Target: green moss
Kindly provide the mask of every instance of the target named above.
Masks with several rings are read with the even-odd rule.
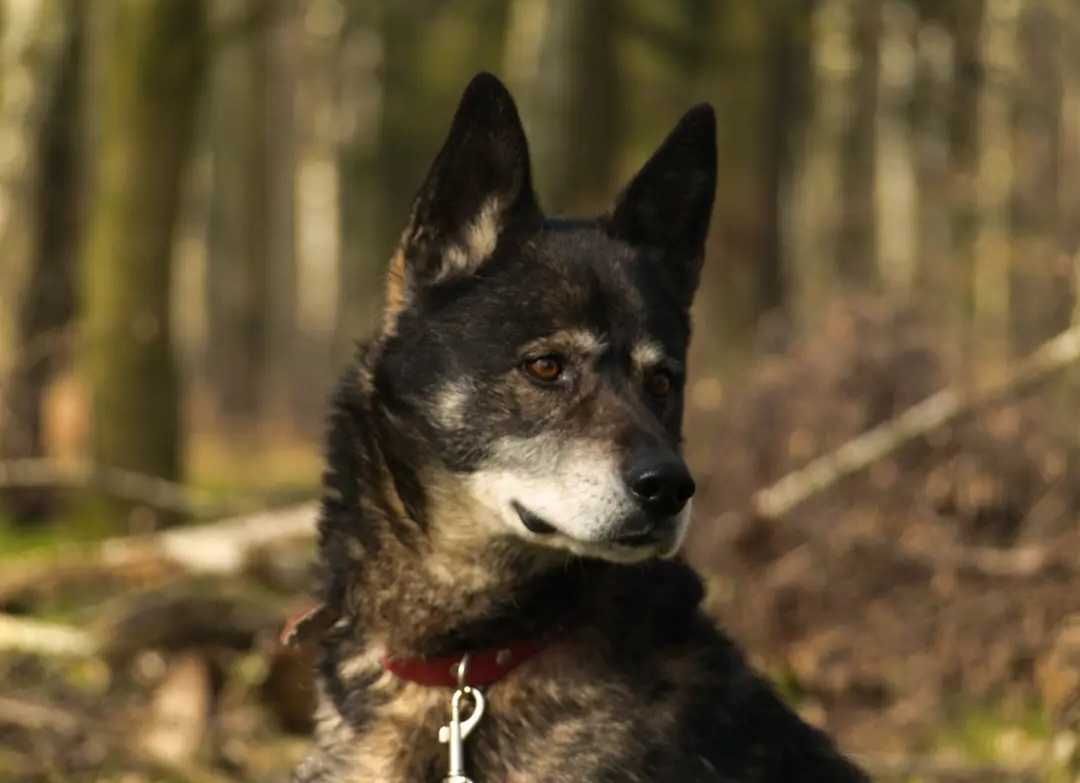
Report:
[[[961,707],[955,710],[935,733],[932,742],[935,752],[957,754],[972,761],[1005,766],[1031,766],[1041,764],[1047,757],[1053,728],[1045,711],[1040,705],[1032,703],[1019,706],[991,704]]]
[[[770,672],[770,677],[780,697],[793,707],[798,707],[805,699],[808,693],[795,672],[789,668],[784,668],[779,670]]]

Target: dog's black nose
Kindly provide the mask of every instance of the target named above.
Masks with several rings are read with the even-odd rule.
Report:
[[[650,458],[636,460],[627,473],[627,482],[633,494],[646,510],[655,514],[669,516],[676,514],[682,510],[695,491],[695,484],[684,461],[673,455],[654,456]]]

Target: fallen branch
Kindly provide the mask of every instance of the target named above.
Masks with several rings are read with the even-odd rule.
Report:
[[[93,635],[82,629],[32,619],[0,614],[0,650],[58,657],[82,657],[94,655],[98,649],[98,644]]]
[[[80,727],[79,721],[66,708],[38,701],[30,701],[14,697],[0,695],[0,726],[12,726],[33,731],[49,730],[66,735],[74,735]]]
[[[58,658],[99,656],[111,661],[128,660],[143,649],[171,651],[193,646],[203,646],[215,649],[251,649],[259,638],[272,639],[280,629],[286,610],[280,603],[257,590],[238,585],[208,585],[195,580],[184,581],[145,589],[126,591],[95,607],[93,618],[78,625],[62,625],[33,618],[0,613],[0,652],[12,652]]]
[[[754,494],[753,511],[760,517],[774,519],[784,515],[809,498],[833,486],[841,480],[870,466],[914,439],[925,435],[964,416],[969,415],[1003,400],[1016,397],[1080,360],[1080,326],[1074,326],[1047,342],[992,383],[971,389],[956,386],[943,389],[894,418],[852,439],[831,453],[822,456]]]
[[[169,530],[145,536],[136,536],[107,540],[99,546],[98,558],[106,565],[117,567],[137,564],[150,559],[162,560],[195,574],[231,574],[239,572],[255,551],[284,539],[308,537],[314,534],[318,503],[312,502],[281,509],[265,511],[229,518],[215,523]]]
[[[209,495],[178,483],[121,468],[98,465],[84,461],[68,462],[36,458],[27,458],[0,462],[0,489],[57,488],[85,489],[91,487],[116,498],[187,516],[204,517],[236,512],[239,504],[231,503],[223,508],[223,504]]]
[[[111,539],[92,547],[69,547],[54,556],[20,564],[10,563],[0,577],[0,603],[10,600],[11,596],[38,589],[45,583],[52,588],[59,582],[87,581],[112,578],[126,571],[144,574],[154,571],[181,571],[188,574],[229,575],[239,573],[260,550],[275,543],[297,538],[308,538],[314,534],[318,504],[313,502],[281,509],[265,511],[229,518],[210,524],[172,529],[152,534]]]

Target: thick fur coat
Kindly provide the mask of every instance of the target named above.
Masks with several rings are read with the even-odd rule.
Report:
[[[467,773],[477,783],[713,783],[743,781],[864,781],[824,735],[799,720],[700,609],[702,583],[675,555],[688,522],[693,483],[679,455],[689,309],[700,271],[716,179],[715,120],[709,106],[692,108],[622,194],[609,214],[589,221],[544,218],[532,189],[526,140],[512,98],[493,76],[481,74],[467,88],[444,146],[422,187],[390,269],[385,322],[337,387],[330,428],[320,542],[326,609],[336,620],[321,639],[316,747],[296,775],[301,783],[352,781],[438,783],[447,772],[446,748],[436,738],[448,715],[449,690],[406,682],[383,668],[383,657],[453,655],[524,639],[545,639],[546,649],[485,690],[488,709],[467,742]]]

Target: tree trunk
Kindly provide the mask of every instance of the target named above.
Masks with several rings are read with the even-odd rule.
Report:
[[[853,58],[852,43],[846,31],[849,8],[848,0],[819,0],[813,4],[811,20],[813,38],[810,44],[810,74],[813,111],[808,120],[804,142],[795,162],[790,200],[792,237],[790,245],[792,308],[801,322],[813,322],[835,295],[840,227],[844,213],[840,184],[849,100],[848,81],[849,63]]]
[[[24,4],[21,18],[10,20],[2,46],[3,72],[9,76],[0,89],[26,77],[33,86],[34,104],[19,106],[19,89],[6,92],[11,101],[2,105],[3,131],[9,149],[24,149],[24,155],[8,158],[18,169],[0,175],[7,188],[0,195],[0,212],[9,216],[0,229],[0,244],[6,249],[0,263],[4,281],[0,297],[0,399],[0,460],[43,456],[43,396],[56,367],[72,312],[71,276],[77,218],[78,183],[77,168],[82,5],[75,0],[59,3]],[[4,506],[17,518],[26,520],[41,517],[48,509],[49,494],[38,489],[7,493]]]
[[[85,315],[85,370],[92,408],[92,459],[101,464],[140,471],[164,478],[176,478],[180,472],[179,388],[171,338],[170,282],[173,234],[206,58],[207,35],[204,5],[192,0],[162,0],[153,4],[135,0],[111,0],[95,6],[100,16],[92,39],[97,75],[94,197],[88,223],[88,236],[83,259],[83,288]]]
[[[842,154],[841,189],[843,211],[839,234],[837,267],[843,279],[856,286],[875,283],[878,279],[877,228],[875,209],[878,93],[880,64],[880,43],[882,28],[882,0],[854,0],[851,8],[853,45],[855,63],[850,85],[850,108]]]
[[[578,214],[604,210],[610,198],[622,134],[625,128],[619,80],[620,69],[616,49],[623,3],[600,0],[583,0],[575,3],[552,2],[548,5],[535,82],[528,103],[530,124],[534,129],[532,149],[538,186],[551,212],[558,214]]]
[[[348,7],[349,20],[340,44],[340,111],[350,131],[342,141],[338,152],[340,260],[338,280],[338,316],[335,328],[335,361],[342,364],[350,358],[357,341],[370,332],[376,322],[375,311],[380,300],[383,277],[390,251],[383,252],[384,243],[391,241],[392,232],[379,232],[375,225],[378,212],[373,206],[381,196],[377,184],[380,129],[379,124],[380,104],[386,92],[380,88],[377,70],[379,63],[379,30],[370,13],[365,14],[359,3],[350,3]]]
[[[1014,256],[1011,203],[1014,196],[1015,162],[1012,156],[1012,113],[1018,84],[1017,35],[1018,5],[1009,0],[988,0],[980,44],[987,75],[981,86],[979,101],[977,192],[978,213],[977,217],[973,277],[974,304],[973,333],[977,339],[977,351],[985,360],[998,361],[1006,354],[1009,347],[1011,283],[1009,271]]]
[[[1023,4],[1017,30],[1017,73],[1024,86],[1017,88],[1013,116],[1012,150],[1016,177],[1012,206],[1013,259],[1010,268],[1012,341],[1014,350],[1023,354],[1069,324],[1073,300],[1070,265],[1060,252],[1057,233],[1059,220],[1058,197],[1063,176],[1061,143],[1063,100],[1062,52],[1065,20],[1053,0],[1031,0]]]
[[[917,218],[915,172],[917,166],[911,124],[911,109],[914,97],[916,68],[913,55],[917,42],[915,11],[899,0],[884,0],[879,45],[881,66],[879,70],[878,102],[875,122],[877,127],[874,200],[877,268],[880,279],[886,289],[901,297],[910,293],[915,281],[916,249],[919,223]]]
[[[1080,293],[1080,175],[1080,114],[1080,7],[1072,3],[1065,12],[1065,38],[1061,52],[1061,65],[1063,76],[1063,99],[1061,141],[1061,168],[1071,174],[1062,178],[1059,195],[1058,214],[1059,218],[1058,235],[1062,255],[1071,262],[1073,277],[1072,289]],[[1073,304],[1072,323],[1080,323],[1080,299]]]
[[[251,430],[258,418],[265,375],[269,288],[269,191],[268,140],[273,131],[269,125],[268,92],[268,52],[264,26],[259,24],[242,36],[229,42],[216,53],[211,82],[211,109],[212,180],[207,267],[208,340],[207,344],[209,379],[225,429]],[[241,13],[251,14],[250,3],[244,3]]]
[[[949,129],[950,98],[953,82],[954,42],[936,6],[921,16],[915,39],[915,79],[912,112],[912,127],[915,163],[916,220],[915,247],[915,282],[922,299],[930,301],[943,317],[943,324],[951,335],[961,325],[955,305],[964,294],[965,289],[957,275],[959,260],[953,257],[950,190]]]
[[[340,260],[336,341],[342,354],[377,322],[374,311],[382,297],[382,280],[388,260],[406,223],[413,198],[445,134],[468,76],[500,59],[506,22],[506,2],[487,0],[471,4],[468,15],[433,2],[387,3],[376,14],[365,0],[350,0],[343,61],[359,63],[360,74],[348,73],[347,85],[368,72],[374,79],[378,58],[374,55],[381,43],[381,85],[355,84],[349,91],[350,102],[344,104],[343,125],[352,129],[341,145],[339,157]]]
[[[947,19],[954,46],[951,106],[949,117],[949,136],[950,198],[952,205],[950,220],[951,245],[955,275],[952,289],[955,293],[954,306],[958,313],[957,321],[969,325],[974,313],[974,286],[976,259],[976,243],[979,223],[978,180],[980,106],[979,98],[987,76],[982,54],[981,42],[986,13],[986,0],[955,0]]]
[[[787,219],[787,195],[793,180],[796,155],[809,123],[811,79],[811,2],[798,0],[785,7],[775,9],[769,26],[767,91],[770,97],[765,107],[762,156],[763,178],[760,231],[762,249],[757,289],[758,315],[787,307],[789,291],[787,265],[784,250]]]
[[[297,307],[297,272],[295,216],[296,208],[296,173],[298,138],[295,104],[297,85],[299,30],[298,9],[276,8],[275,22],[267,32],[267,82],[268,96],[266,141],[268,160],[266,245],[268,276],[268,299],[264,307],[268,318],[266,348],[269,357],[276,357],[268,361],[267,397],[272,405],[268,414],[296,422],[298,404],[310,398],[310,388],[303,373],[295,373],[293,363],[280,357],[294,357],[298,348],[296,315]]]
[[[709,63],[712,86],[708,94],[715,102],[719,119],[718,134],[719,179],[714,217],[716,262],[706,266],[704,277],[708,307],[723,314],[723,324],[715,324],[728,334],[716,346],[733,365],[746,356],[763,315],[787,307],[789,290],[784,238],[789,215],[787,195],[792,184],[797,147],[807,126],[810,82],[810,4],[805,2],[770,2],[757,4],[730,4],[714,18],[711,33],[719,39]]]

